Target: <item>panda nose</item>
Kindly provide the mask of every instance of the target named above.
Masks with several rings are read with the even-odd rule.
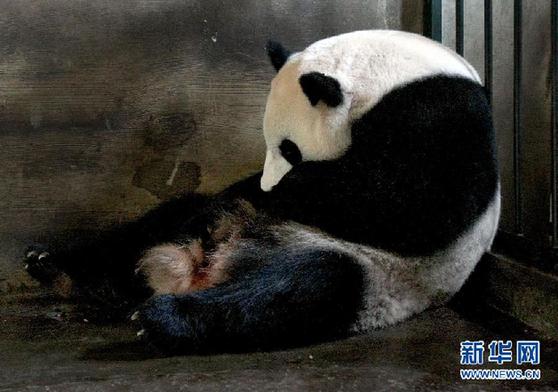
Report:
[[[286,174],[291,170],[293,166],[282,157],[280,153],[275,153],[268,150],[266,154],[266,158],[263,173],[260,182],[260,186],[263,191],[267,192],[271,191],[274,186],[278,184],[285,174]]]
[[[273,188],[273,186],[271,186],[264,181],[262,175],[262,178],[260,182],[260,186],[261,188],[264,192],[268,192],[272,190]]]

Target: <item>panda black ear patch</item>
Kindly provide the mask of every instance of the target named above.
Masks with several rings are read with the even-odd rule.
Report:
[[[339,82],[335,78],[327,76],[318,72],[312,72],[301,75],[299,82],[303,91],[308,98],[312,106],[315,106],[319,101],[323,101],[327,105],[331,107],[335,107],[339,105],[343,102],[343,96]]]
[[[275,41],[270,40],[267,42],[266,49],[267,53],[276,71],[279,71],[286,62],[291,53],[291,52],[284,48],[280,43]]]

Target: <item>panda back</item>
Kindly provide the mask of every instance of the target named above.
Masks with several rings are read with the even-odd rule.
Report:
[[[446,248],[471,227],[483,214],[497,194],[499,182],[494,133],[490,109],[484,88],[472,80],[454,76],[438,75],[419,80],[400,87],[387,94],[380,102],[352,126],[352,147],[344,158],[346,168],[353,167],[358,180],[353,185],[361,191],[360,205],[352,215],[356,226],[368,227],[374,244],[384,249],[392,250],[402,254],[427,254]],[[357,218],[366,216],[369,221]]]
[[[398,87],[419,79],[440,74],[458,76],[480,83],[479,75],[472,65],[454,51],[435,41],[418,34],[391,30],[364,30],[339,35],[318,41],[311,45],[302,52],[293,56],[300,65],[300,74],[316,71],[335,77],[351,95],[351,119],[357,119],[381,100],[383,96]]]

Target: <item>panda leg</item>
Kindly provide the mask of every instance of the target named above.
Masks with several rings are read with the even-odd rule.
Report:
[[[105,231],[85,236],[77,236],[68,242],[68,237],[54,239],[49,246],[33,246],[26,251],[23,263],[28,273],[42,284],[65,296],[77,296],[90,299],[97,305],[103,307],[110,304],[125,308],[135,305],[149,296],[150,292],[143,279],[135,273],[137,262],[148,247],[173,240],[179,235],[184,237],[193,236],[199,237],[202,231],[207,229],[207,217],[200,211],[205,211],[211,200],[202,195],[189,195],[185,197],[164,203],[136,221]]]
[[[249,268],[242,264],[242,260],[235,262],[229,274],[231,278],[220,285],[204,290],[182,295],[162,295],[153,297],[144,304],[134,318],[139,320],[142,329],[140,334],[162,351],[168,353],[268,349],[333,339],[347,335],[356,321],[363,306],[363,298],[365,287],[365,273],[359,262],[349,255],[332,250],[314,249],[302,249],[298,250],[278,249],[269,254],[262,264],[248,262]]]
[[[183,294],[211,287],[225,280],[224,269],[219,266],[211,255],[207,255],[201,240],[197,239],[185,244],[178,244],[168,243],[159,245],[148,250],[140,260],[136,271],[143,276],[155,295],[168,294]]]
[[[250,231],[252,239],[266,232],[266,224],[262,225],[262,221],[267,221],[267,217],[258,214],[251,204],[241,199],[231,202],[214,212],[214,217],[208,225],[208,236],[203,240],[199,238],[182,241],[164,243],[148,249],[138,263],[136,272],[144,277],[154,294],[183,294],[208,288],[220,283],[227,279],[231,264],[228,259],[228,255],[237,250],[242,242],[242,234]]]

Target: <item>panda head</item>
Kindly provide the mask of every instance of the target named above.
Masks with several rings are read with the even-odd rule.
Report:
[[[333,159],[343,154],[350,142],[348,111],[350,100],[341,81],[333,75],[317,71],[303,72],[301,53],[291,54],[278,43],[270,42],[268,46],[268,53],[275,68],[278,72],[271,84],[264,117],[263,130],[267,148],[263,174],[261,180],[261,188],[265,191],[271,190],[292,167],[303,161],[312,161]]]
[[[267,151],[261,183],[262,190],[269,191],[296,165],[303,161],[319,161],[336,159],[344,154],[351,145],[351,124],[377,103],[384,95],[395,87],[417,79],[435,74],[451,74],[478,80],[478,76],[472,67],[460,56],[439,44],[422,36],[410,33],[384,30],[360,31],[339,35],[316,42],[301,52],[291,53],[278,43],[268,42],[267,52],[277,73],[272,81],[264,115],[263,130]]]

